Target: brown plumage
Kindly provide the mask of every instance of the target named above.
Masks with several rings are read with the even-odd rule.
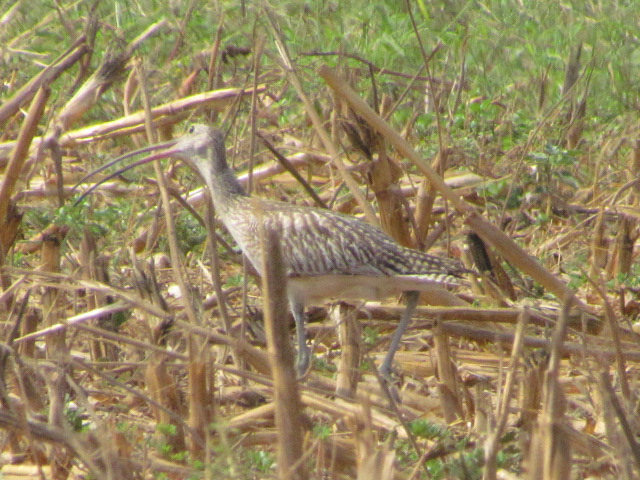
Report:
[[[455,283],[455,279],[463,271],[457,262],[401,246],[379,229],[354,217],[318,208],[292,205],[284,202],[266,200],[247,196],[226,162],[223,132],[203,125],[192,125],[188,134],[180,139],[172,150],[195,170],[199,173],[212,195],[217,214],[256,269],[260,272],[261,256],[258,226],[261,217],[265,227],[278,231],[282,242],[283,254],[289,274],[294,276],[331,274],[352,275],[432,275],[435,281]]]
[[[327,210],[250,197],[244,191],[226,161],[223,132],[204,125],[192,125],[186,135],[175,141],[166,151],[148,158],[178,157],[198,173],[210,192],[217,214],[257,271],[261,273],[262,253],[259,224],[278,233],[282,243],[282,252],[288,275],[288,295],[298,334],[298,369],[301,374],[307,370],[310,352],[306,344],[304,325],[304,304],[324,298],[379,298],[399,290],[390,277],[419,282],[454,284],[465,271],[457,262],[401,246],[379,229],[356,218]],[[418,293],[413,286],[407,291],[407,307],[396,330],[387,355],[380,369],[385,376],[390,373],[393,357],[417,303]]]

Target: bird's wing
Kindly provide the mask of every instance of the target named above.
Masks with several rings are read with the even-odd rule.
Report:
[[[354,217],[345,216],[322,210],[298,207],[283,208],[278,204],[279,208],[265,212],[265,226],[276,231],[280,234],[283,256],[291,275],[353,274],[374,275],[383,273],[376,265],[376,247],[382,246],[365,235],[368,225]],[[384,237],[383,232],[378,233]]]

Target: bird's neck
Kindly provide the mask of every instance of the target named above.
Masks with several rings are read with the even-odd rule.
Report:
[[[246,193],[231,169],[226,165],[220,165],[205,181],[212,197],[216,210],[221,214],[230,209],[237,202],[248,197]]]

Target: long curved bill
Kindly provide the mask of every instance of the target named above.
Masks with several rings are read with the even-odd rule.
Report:
[[[164,149],[163,151],[147,156],[128,165],[108,175],[92,185],[73,203],[76,207],[86,197],[102,184],[118,176],[127,171],[152,161],[169,157],[178,151],[172,148],[177,142],[177,140],[170,141],[161,143],[145,147],[128,153],[112,160],[103,165],[84,176],[73,188],[74,190],[94,176],[111,167],[125,160],[140,154],[151,152],[157,150]]]

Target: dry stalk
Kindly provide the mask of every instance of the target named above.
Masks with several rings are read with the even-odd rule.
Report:
[[[355,317],[356,315],[356,308],[341,302],[330,307],[329,316],[337,327],[339,341],[341,346],[341,353],[336,380],[336,394],[349,398],[353,398],[356,393],[359,377],[359,370],[361,355],[360,343],[362,336],[362,330],[360,324]]]
[[[216,89],[220,79],[220,72],[217,67],[219,55],[218,56],[222,37],[224,31],[223,26],[224,17],[220,16],[218,26],[211,53],[209,63],[207,84],[208,90]],[[215,115],[214,111],[211,111],[208,120],[213,123],[215,120]]]
[[[252,409],[225,420],[227,428],[242,432],[255,430],[256,426],[263,424],[273,425],[276,407],[276,403],[272,402]]]
[[[72,361],[74,368],[87,371],[113,385],[124,390],[135,397],[139,398],[151,406],[153,410],[163,414],[167,418],[171,419],[171,423],[175,425],[179,425],[179,429],[189,432],[194,437],[196,432],[191,431],[189,426],[185,421],[184,414],[172,410],[163,405],[162,403],[158,402],[138,389],[132,387],[108,374],[103,372],[78,358],[73,358]]]
[[[333,437],[329,439],[318,443],[317,454],[317,462],[318,467],[316,471],[323,472],[327,472],[328,478],[340,478],[340,474],[345,478],[353,479],[357,474],[354,467],[356,463],[354,442],[351,438]],[[321,467],[328,464],[328,466],[323,468]]]
[[[379,141],[377,158],[373,158],[370,173],[372,188],[378,204],[381,225],[382,229],[403,246],[414,247],[408,227],[409,223],[405,221],[404,209],[405,200],[396,178],[399,172],[398,166],[390,159],[382,141]]]
[[[20,398],[14,410],[18,411],[21,416],[30,415],[41,411],[48,403],[48,399],[46,393],[46,386],[43,375],[33,362],[28,359],[25,361],[18,355],[14,355],[14,381],[13,390],[18,393]]]
[[[286,326],[287,322],[286,272],[280,247],[280,239],[275,231],[267,230],[262,227],[260,233],[263,244],[262,255],[262,267],[263,273],[262,282],[265,311],[265,328],[274,386],[274,395],[276,426],[278,430],[278,476],[282,479],[307,479],[307,470],[305,462],[301,461],[303,454],[302,410],[294,365],[294,352]],[[264,222],[258,222],[262,226]]]
[[[136,70],[131,70],[128,75],[123,87],[122,104],[123,110],[126,116],[131,114],[131,106],[134,100],[135,95],[138,90],[139,84],[139,79]],[[133,137],[134,142],[139,149],[142,145],[138,145],[137,137]]]
[[[299,153],[286,157],[287,162],[291,164],[294,170],[299,166],[301,167],[313,160],[314,161],[323,164],[330,162],[330,157],[314,152],[313,154],[309,153]],[[272,165],[266,165],[255,169],[252,173],[253,181],[258,182],[273,177],[288,170],[280,162]],[[188,194],[187,203],[194,208],[204,203],[204,187],[196,189]],[[248,182],[248,173],[238,175],[238,180],[246,189]]]
[[[520,400],[519,408],[520,412],[519,424],[523,431],[523,451],[526,457],[529,451],[530,443],[539,413],[543,398],[544,374],[548,366],[548,356],[546,353],[540,354],[535,353],[544,351],[538,350],[529,355],[525,355],[525,367],[523,376],[521,381]]]
[[[619,449],[619,458],[623,459],[628,457],[630,453],[636,468],[636,475],[640,469],[640,445],[637,441],[635,435],[635,430],[632,425],[632,422],[628,419],[624,408],[616,395],[610,380],[608,371],[604,370],[600,373],[599,380],[599,385],[603,395],[604,399],[613,410],[617,418],[627,444],[624,446],[620,445],[619,442],[612,442],[614,448]]]
[[[377,201],[381,228],[401,245],[410,247],[414,245],[411,238],[403,210],[405,201],[398,181],[403,173],[401,168],[390,158],[383,138],[356,115],[345,102],[341,102],[343,112],[339,122],[354,148],[359,151],[368,161],[368,169],[365,178],[369,183]],[[384,96],[380,103],[381,116],[388,102],[388,97]],[[372,78],[373,85],[375,90],[375,83]]]
[[[571,477],[571,442],[564,428],[565,400],[563,392],[558,392],[553,395],[554,405],[546,404],[540,418],[538,427],[534,434],[527,464],[527,479],[536,480],[565,480]],[[550,389],[559,389],[559,386],[551,386]]]
[[[453,336],[466,338],[481,342],[491,342],[508,346],[512,345],[514,338],[514,334],[509,332],[496,332],[495,330],[483,329],[461,324],[446,322],[443,327],[447,333]],[[560,352],[563,357],[574,355],[587,355],[610,360],[616,358],[617,354],[616,349],[612,347],[586,347],[581,343],[565,343],[560,348]],[[527,347],[536,348],[548,348],[549,344],[548,340],[538,337],[526,336],[524,342]],[[629,360],[640,361],[640,350],[635,349],[631,350],[625,350],[624,356]]]
[[[248,175],[246,189],[247,194],[251,195],[253,191],[253,170],[256,155],[257,107],[258,96],[254,88],[251,96],[250,111],[250,131],[248,161]],[[239,338],[246,338],[248,325],[248,272],[253,268],[246,255],[242,255],[242,308],[241,313]],[[253,87],[257,86],[259,75],[260,64],[265,41],[264,36],[260,35],[256,40],[255,36],[258,32],[254,31],[254,39],[253,72],[252,79]],[[234,106],[234,118],[240,111],[240,96]],[[241,370],[244,366],[241,357],[238,357],[238,366]],[[286,471],[294,472],[294,470],[290,470],[291,464],[285,466]],[[265,233],[260,231],[261,241],[266,241],[262,237]],[[281,276],[275,276],[276,280],[280,282]],[[279,441],[279,447],[283,446]],[[279,274],[274,271],[274,275]],[[272,367],[271,373],[274,374]],[[273,301],[279,301],[278,298]]]
[[[41,258],[42,270],[57,273],[60,271],[61,245],[70,227],[62,226],[57,229],[54,233],[43,238]],[[49,327],[58,324],[62,309],[62,292],[54,286],[47,286],[44,291],[42,302],[42,308],[44,316],[44,324]],[[65,341],[65,331],[59,331],[48,335],[45,338],[48,358],[55,360],[63,360],[69,353]]]
[[[629,480],[636,478],[632,475],[633,466],[633,462],[625,461],[626,458],[632,455],[629,448],[627,441],[623,438],[624,434],[621,430],[619,423],[616,420],[616,413],[611,401],[610,393],[606,391],[607,385],[611,386],[609,379],[604,379],[601,371],[601,375],[594,378],[598,383],[598,388],[594,393],[599,404],[598,415],[601,421],[604,425],[604,435],[609,451],[609,455],[613,456],[612,461],[616,456],[621,460],[617,462],[618,478]]]
[[[159,358],[157,354],[152,354],[145,369],[144,376],[145,386],[154,402],[150,404],[156,423],[156,438],[159,444],[165,444],[171,447],[171,451],[175,453],[184,451],[186,446],[185,437],[185,432],[183,428],[185,411],[178,388],[173,377],[168,371],[166,358]],[[176,427],[171,431],[163,429],[168,425]],[[160,404],[164,409],[157,408]],[[167,414],[172,411],[175,415]],[[180,421],[175,420],[177,415]]]
[[[470,225],[482,240],[497,249],[505,259],[539,282],[539,283],[552,292],[559,298],[565,298],[574,294],[567,286],[566,283],[551,273],[535,259],[503,232],[499,229],[485,220],[478,213],[472,213],[466,218],[465,222]],[[588,312],[590,308],[577,298],[573,301],[582,309]]]
[[[438,392],[444,414],[444,418],[447,423],[452,423],[458,418],[463,419],[464,415],[462,409],[461,393],[457,369],[451,356],[449,346],[449,338],[442,326],[442,322],[438,321],[435,325],[433,331],[433,336],[435,347],[435,353],[437,360]]]
[[[422,249],[428,248],[426,241],[429,232],[433,207],[434,197],[430,182],[426,179],[422,179],[418,188],[415,201],[415,220],[416,226],[414,234],[415,238],[414,238],[417,248]]]
[[[599,284],[595,285],[599,294],[603,301],[605,309],[605,315],[607,322],[608,332],[611,338],[615,352],[616,366],[622,394],[626,402],[633,402],[629,380],[627,374],[626,361],[627,353],[623,349],[620,337],[620,328],[613,308],[606,293],[606,288],[601,277],[599,277]]]
[[[506,428],[515,381],[521,355],[524,336],[524,331],[528,323],[528,311],[526,308],[520,316],[517,326],[509,364],[507,368],[507,376],[502,393],[499,397],[498,408],[495,428],[489,432],[484,444],[484,452],[485,466],[483,476],[483,480],[496,480],[497,471],[496,456],[498,452],[499,444]]]
[[[574,97],[576,83],[580,77],[582,45],[580,43],[570,54],[565,72],[565,76],[562,90],[562,94],[570,100]],[[570,122],[565,137],[568,148],[574,149],[577,144],[582,131],[582,121],[586,107],[586,102],[584,99],[581,103],[582,107],[575,108],[573,101],[570,101],[568,115]],[[582,109],[582,114],[579,113]]]
[[[416,240],[416,244],[422,247],[427,243],[425,241],[429,232],[433,212],[433,208],[437,193],[432,184],[424,178],[420,186],[417,197],[415,218],[416,220],[416,230],[415,234]],[[439,151],[431,166],[432,169],[442,175],[446,169],[447,161],[449,150],[445,149]]]
[[[177,240],[167,185],[159,160],[153,162],[161,195],[170,249],[172,268],[181,293],[181,297],[189,322],[193,324],[198,324],[200,319],[196,314],[190,288],[185,279],[184,269]],[[147,86],[144,69],[140,63],[138,69],[143,101],[145,109],[145,124],[149,142],[154,144],[155,140],[151,117],[151,107],[147,90]],[[172,386],[171,393],[174,389],[172,377],[165,371],[163,363],[159,363],[155,369],[153,363],[147,371],[146,379],[169,381],[166,385]],[[198,397],[190,396],[190,400],[196,401],[199,405],[190,405],[199,413],[201,397],[204,393],[200,391]],[[181,451],[180,447],[184,448],[184,438],[175,437],[175,451]],[[152,392],[156,392],[156,384],[147,385]],[[193,440],[191,444],[197,452],[193,453],[200,453]],[[196,382],[204,380],[200,378],[192,380]],[[178,409],[178,404],[170,406]],[[196,372],[201,373],[195,366]],[[157,387],[164,384],[160,383]]]
[[[232,325],[227,308],[227,297],[222,288],[220,261],[218,250],[218,238],[215,229],[215,208],[211,199],[207,191],[205,191],[206,201],[206,210],[205,223],[207,228],[208,246],[211,268],[211,279],[218,302],[219,309],[225,330],[226,335],[230,334]],[[235,349],[232,349],[232,356],[234,364],[240,369],[243,365],[241,357]],[[224,363],[223,359],[226,353],[222,352],[220,363]]]
[[[80,87],[76,93],[61,109],[54,121],[54,128],[44,141],[44,145],[50,150],[56,173],[59,205],[64,206],[64,185],[62,163],[62,151],[60,145],[60,137],[72,124],[76,122],[97,103],[101,96],[121,75],[139,43],[136,39],[129,47],[119,54],[109,54],[104,57],[100,66],[92,76]],[[160,24],[156,24],[147,31],[154,31]],[[166,20],[159,23],[164,25]]]
[[[487,275],[492,282],[494,282],[495,286],[490,282],[484,281],[480,284],[487,295],[492,296],[502,304],[508,303],[503,297],[503,295],[514,302],[517,298],[511,279],[502,266],[499,260],[496,256],[486,245],[479,236],[473,233],[468,233],[467,238],[470,252],[477,269],[484,275]],[[499,288],[499,292],[496,290],[495,285]]]
[[[0,230],[0,260],[3,260],[14,243],[18,232],[18,228],[22,219],[23,213],[19,211],[15,203],[9,199],[7,199],[8,203],[6,208],[5,217],[3,220],[2,227]],[[7,181],[7,175],[5,171],[5,181]]]
[[[49,97],[50,91],[48,87],[42,87],[38,92],[32,103],[25,119],[22,125],[20,132],[12,150],[12,154],[4,174],[4,180],[0,188],[0,227],[4,230],[10,203],[10,199],[28,154],[29,149],[31,145]]]
[[[562,93],[563,95],[567,95],[576,83],[579,77],[579,73],[581,66],[580,60],[582,52],[582,44],[578,44],[578,46],[570,52],[565,73],[564,84],[563,82]]]
[[[3,292],[0,296],[0,310],[10,311],[14,301],[14,297],[11,278],[4,268],[6,256],[16,240],[23,217],[23,213],[19,211],[15,203],[9,199],[5,218],[0,220],[0,287]]]
[[[21,301],[20,308],[20,312],[16,320],[20,322],[20,336],[27,336],[36,331],[42,320],[42,314],[41,310],[32,307],[22,311],[27,307],[31,291],[32,290],[27,290]],[[36,358],[36,344],[35,340],[28,340],[23,343],[18,345],[18,352],[22,355],[29,358]],[[17,342],[18,339],[13,339],[12,344]]]
[[[164,443],[171,447],[173,452],[179,452],[185,450],[185,431],[189,432],[194,438],[198,434],[184,427],[184,405],[174,377],[169,371],[168,360],[171,356],[166,356],[166,331],[174,325],[171,316],[168,320],[160,322],[152,329],[148,322],[149,335],[153,340],[153,348],[148,348],[149,342],[140,342],[133,339],[120,340],[130,344],[138,343],[149,356],[144,372],[144,384],[152,401],[149,402],[157,424],[156,433],[156,438],[159,443]],[[163,310],[167,309],[166,303],[160,294],[152,263],[148,263],[148,269],[145,273],[139,266],[136,258],[132,252],[131,256],[135,282],[140,294],[156,304]],[[114,334],[102,332],[102,336],[115,339]],[[173,431],[163,429],[168,425],[174,426]],[[94,328],[78,324],[83,329]],[[184,355],[180,355],[182,359],[187,359]]]
[[[222,308],[222,302],[221,298],[215,292],[205,298],[203,301],[203,308],[205,311],[210,310],[217,306],[222,310],[224,307],[226,311],[226,305]],[[242,288],[239,286],[232,286],[222,290],[223,297],[226,302],[231,297],[238,293]],[[203,270],[205,274],[209,271],[199,261],[198,264]]]
[[[425,99],[427,106],[432,105],[435,116],[438,136],[439,150],[439,155],[444,155],[445,146],[448,142],[445,136],[449,134],[443,130],[440,112],[442,108],[440,102],[442,97],[449,93],[453,87],[449,87],[442,83],[436,85],[433,79],[430,66],[430,62],[437,50],[437,48],[433,50],[430,56],[427,55],[426,49],[415,18],[411,4],[409,0],[405,0],[405,3],[415,37],[419,47],[428,79],[426,83],[427,91],[427,95]],[[432,182],[432,187],[437,188]]]
[[[267,354],[263,351],[252,346],[248,341],[231,337],[213,332],[210,328],[205,328],[193,325],[187,322],[176,320],[175,325],[180,327],[189,332],[195,333],[205,338],[210,342],[215,344],[227,345],[236,350],[239,356],[261,374],[270,374],[271,368]]]
[[[144,350],[151,353],[144,372],[144,383],[151,399],[150,405],[157,423],[155,435],[158,442],[169,446],[173,452],[182,452],[186,447],[185,432],[190,434],[192,447],[202,438],[199,433],[189,428],[184,428],[185,408],[176,382],[167,365],[167,357],[164,353],[164,349],[158,350],[166,345],[166,333],[173,325],[173,319],[169,317],[168,321],[160,322],[152,331],[153,342],[157,348]],[[152,263],[148,263],[148,269],[146,273],[140,268],[133,252],[131,252],[131,259],[137,287],[141,295],[153,302],[163,310],[167,310],[167,305],[160,293]],[[170,430],[166,429],[167,424],[174,427]]]
[[[48,408],[48,424],[59,428],[68,428],[68,423],[64,412],[65,402],[65,398],[69,391],[68,385],[65,377],[64,366],[54,365],[45,365],[43,378],[44,377],[46,383],[49,403]],[[66,478],[71,458],[70,452],[54,444],[49,446],[47,454],[47,461],[53,470],[54,478]]]
[[[492,397],[493,399],[493,390],[488,378],[480,379],[473,386],[473,398],[475,402],[473,410],[473,418],[474,430],[479,434],[485,434],[489,433],[491,428],[495,425],[495,418],[493,412]]]
[[[317,207],[328,209],[329,208],[323,200],[319,196],[313,188],[298,171],[290,160],[279,152],[267,138],[258,130],[256,134],[267,148],[274,156],[282,168],[291,174],[295,178],[314,201]],[[252,178],[256,180],[256,172],[252,172]],[[273,174],[280,173],[279,171],[274,171]]]
[[[516,324],[524,308],[501,308],[442,306],[418,306],[416,310],[416,318],[432,318],[440,317],[444,320],[460,320],[478,322],[488,322],[512,324]],[[382,320],[390,320],[398,317],[405,307],[397,306],[384,306],[366,305],[360,308],[362,319],[378,318]],[[546,327],[555,326],[560,312],[552,308],[541,308],[535,309],[529,308],[530,324]],[[572,310],[569,315],[568,322],[569,327],[581,330],[586,320],[587,333],[598,334],[603,324],[598,318],[590,316],[582,318],[581,312]]]
[[[64,72],[73,65],[88,51],[88,47],[84,43],[85,39],[82,35],[70,49],[43,70],[41,73],[34,77],[25,85],[11,98],[3,102],[0,108],[0,125],[4,125],[7,120],[18,112],[21,106],[30,101],[39,90],[48,90],[50,84]]]
[[[634,187],[634,193],[631,197],[630,204],[638,206],[639,195],[638,194],[639,190],[638,185],[640,170],[640,139],[636,137],[635,141],[631,141],[631,147],[629,155],[628,170],[630,173],[631,181]]]
[[[434,186],[452,205],[455,209],[462,213],[473,212],[473,208],[461,199],[447,186],[442,178],[418,155],[410,144],[403,138],[368,105],[325,64],[319,68],[318,73],[329,85],[335,91],[348,102],[352,109],[390,142],[404,156],[412,161],[425,175]]]
[[[42,378],[32,364],[26,366],[18,353],[10,347],[11,337],[7,345],[0,345],[0,356],[1,360],[0,369],[0,410],[10,412],[12,416],[25,423],[27,418],[31,417],[34,412],[41,412],[47,403]],[[34,461],[41,463],[45,461],[45,454],[42,448],[27,435],[25,436],[16,432],[9,431],[4,441],[7,452],[12,455],[19,455],[24,449],[22,439],[26,440],[27,446]],[[13,368],[9,369],[10,364]]]
[[[590,265],[590,270],[589,275],[595,278],[598,276],[598,272],[605,268],[608,262],[609,246],[609,240],[605,234],[604,210],[600,210],[597,215],[590,243],[590,252],[591,256]]]
[[[446,219],[440,222],[432,228],[431,227],[430,231],[424,239],[422,244],[421,249],[425,251],[429,250],[436,242],[446,231],[448,227],[447,227],[453,219],[456,213],[452,213],[446,217]],[[432,212],[435,213],[435,210]]]
[[[106,340],[136,347],[142,351],[153,354],[156,354],[160,357],[166,357],[169,359],[188,361],[188,357],[185,355],[155,344],[133,338],[127,335],[124,335],[83,324],[77,323],[75,327],[93,336]]]
[[[58,227],[55,223],[51,223],[46,227],[36,234],[29,238],[21,244],[16,245],[14,251],[18,253],[28,254],[32,254],[37,252],[41,250],[42,246],[42,238],[46,236],[55,232]]]
[[[86,280],[95,280],[105,284],[110,284],[107,268],[108,264],[104,256],[99,254],[96,241],[89,228],[85,228],[78,255],[78,261],[80,265],[82,278]],[[92,339],[90,342],[90,347],[93,360],[96,361],[100,359],[113,361],[117,361],[117,352],[111,344]],[[87,309],[91,312],[103,306],[113,305],[114,299],[99,292],[86,294]],[[103,315],[95,316],[98,327],[115,332],[117,328],[110,313]],[[65,323],[69,324],[69,318]]]
[[[324,392],[322,394],[305,390],[301,396],[302,404],[310,409],[320,412],[330,416],[336,421],[346,416],[358,415],[360,408],[360,404],[347,399],[337,398],[328,398]],[[398,421],[386,412],[376,411],[372,411],[372,426],[378,430],[389,432],[397,430],[398,426]]]
[[[126,291],[117,290],[113,287],[95,282],[82,280],[75,280],[64,274],[57,274],[41,271],[30,271],[19,269],[10,269],[16,272],[27,275],[47,278],[51,281],[40,281],[38,285],[49,287],[55,286],[62,290],[76,290],[80,288],[112,295],[126,303],[115,303],[92,311],[77,315],[61,321],[51,326],[18,338],[14,342],[19,343],[29,341],[49,333],[62,330],[68,325],[79,323],[111,313],[115,313],[130,308],[137,308],[146,313],[164,320],[172,320],[172,315],[158,306],[153,304],[140,296]]]
[[[357,470],[358,474],[357,479],[360,480],[376,479],[383,480],[390,480],[395,478],[395,470],[394,465],[395,457],[395,453],[389,449],[389,445],[378,446],[377,436],[372,428],[371,415],[371,409],[369,403],[363,402],[361,405],[361,410],[359,415],[348,419],[349,430],[355,434]]]
[[[588,92],[585,92],[584,96],[577,106],[572,109],[572,115],[571,122],[568,127],[565,136],[565,141],[568,148],[573,149],[577,148],[583,135],[587,101]]]
[[[564,282],[552,274],[540,264],[503,232],[481,217],[474,208],[458,196],[453,191],[444,181],[415,151],[412,146],[375,112],[327,66],[323,65],[318,71],[319,75],[336,91],[344,98],[357,113],[396,147],[401,154],[413,162],[428,179],[435,189],[461,214],[465,216],[465,222],[487,243],[492,245],[510,262],[518,267],[560,298],[565,298],[573,294]],[[581,300],[575,299],[577,305],[588,311],[588,308]]]
[[[189,384],[187,397],[189,414],[188,423],[194,435],[189,436],[188,448],[193,457],[202,461],[205,457],[204,445],[202,439],[206,438],[208,426],[215,420],[214,385],[209,385],[209,373],[208,350],[203,348],[204,342],[199,337],[190,336],[188,340],[189,350],[188,377]]]
[[[151,115],[156,126],[176,123],[185,117],[190,110],[206,105],[214,105],[221,108],[239,97],[252,94],[253,89],[230,88],[209,92],[200,93],[151,108]],[[129,136],[134,133],[145,132],[144,124],[146,116],[145,111],[138,111],[134,113],[109,122],[105,122],[91,126],[72,131],[62,135],[59,142],[61,148],[90,143],[98,139],[104,139],[122,136]],[[16,141],[0,143],[0,158],[4,158],[15,146]],[[43,137],[34,137],[32,148],[38,147],[43,140]],[[258,93],[266,91],[265,85],[259,85]]]
[[[388,408],[389,404],[389,398],[382,389],[379,382],[362,382],[353,398],[339,397],[343,400],[350,400],[357,403],[367,402],[376,408],[384,410]],[[311,372],[307,377],[304,387],[305,391],[313,392],[329,396],[336,395],[337,385],[336,381],[320,375],[314,374]],[[437,400],[433,399],[431,408],[424,406],[430,402],[418,402],[412,393],[404,390],[402,399],[403,403],[397,406],[400,413],[404,416],[412,417],[418,412],[423,412],[427,410],[439,410],[439,403],[436,405]],[[403,352],[398,352],[401,358]]]
[[[569,478],[571,467],[571,455],[570,440],[564,427],[567,422],[565,417],[566,411],[566,398],[562,387],[559,381],[561,353],[567,330],[566,318],[574,298],[566,297],[562,314],[553,333],[550,349],[549,365],[545,375],[544,396],[544,404],[538,425],[533,437],[528,459],[528,478],[558,480]]]
[[[635,242],[637,235],[632,235],[636,222],[632,221],[628,216],[622,215],[618,223],[618,232],[616,236],[615,244],[611,264],[608,269],[609,271],[609,278],[619,278],[630,275],[633,265],[633,251]]]
[[[76,457],[82,461],[92,474],[96,475],[97,478],[101,478],[102,471],[98,467],[87,451],[84,439],[81,435],[73,435],[66,429],[53,426],[40,422],[16,417],[7,411],[2,410],[0,413],[0,426],[17,434],[21,435],[34,441],[63,446],[71,452]]]
[[[372,207],[360,189],[359,185],[350,173],[345,167],[342,161],[339,150],[331,139],[323,124],[313,104],[303,89],[294,66],[292,62],[282,35],[273,13],[269,8],[265,7],[263,10],[265,13],[273,34],[280,54],[284,64],[283,68],[289,81],[294,87],[303,103],[316,131],[320,137],[325,148],[329,152],[331,159],[354,198],[364,213],[367,221],[373,225],[379,226],[379,222],[375,213]]]
[[[109,89],[115,81],[119,79],[135,51],[142,42],[141,39],[145,39],[155,34],[168,23],[164,20],[152,25],[140,36],[119,53],[110,53],[103,58],[100,65],[93,74],[76,92],[73,96],[60,110],[54,122],[54,137],[57,138],[96,104],[103,93]]]

